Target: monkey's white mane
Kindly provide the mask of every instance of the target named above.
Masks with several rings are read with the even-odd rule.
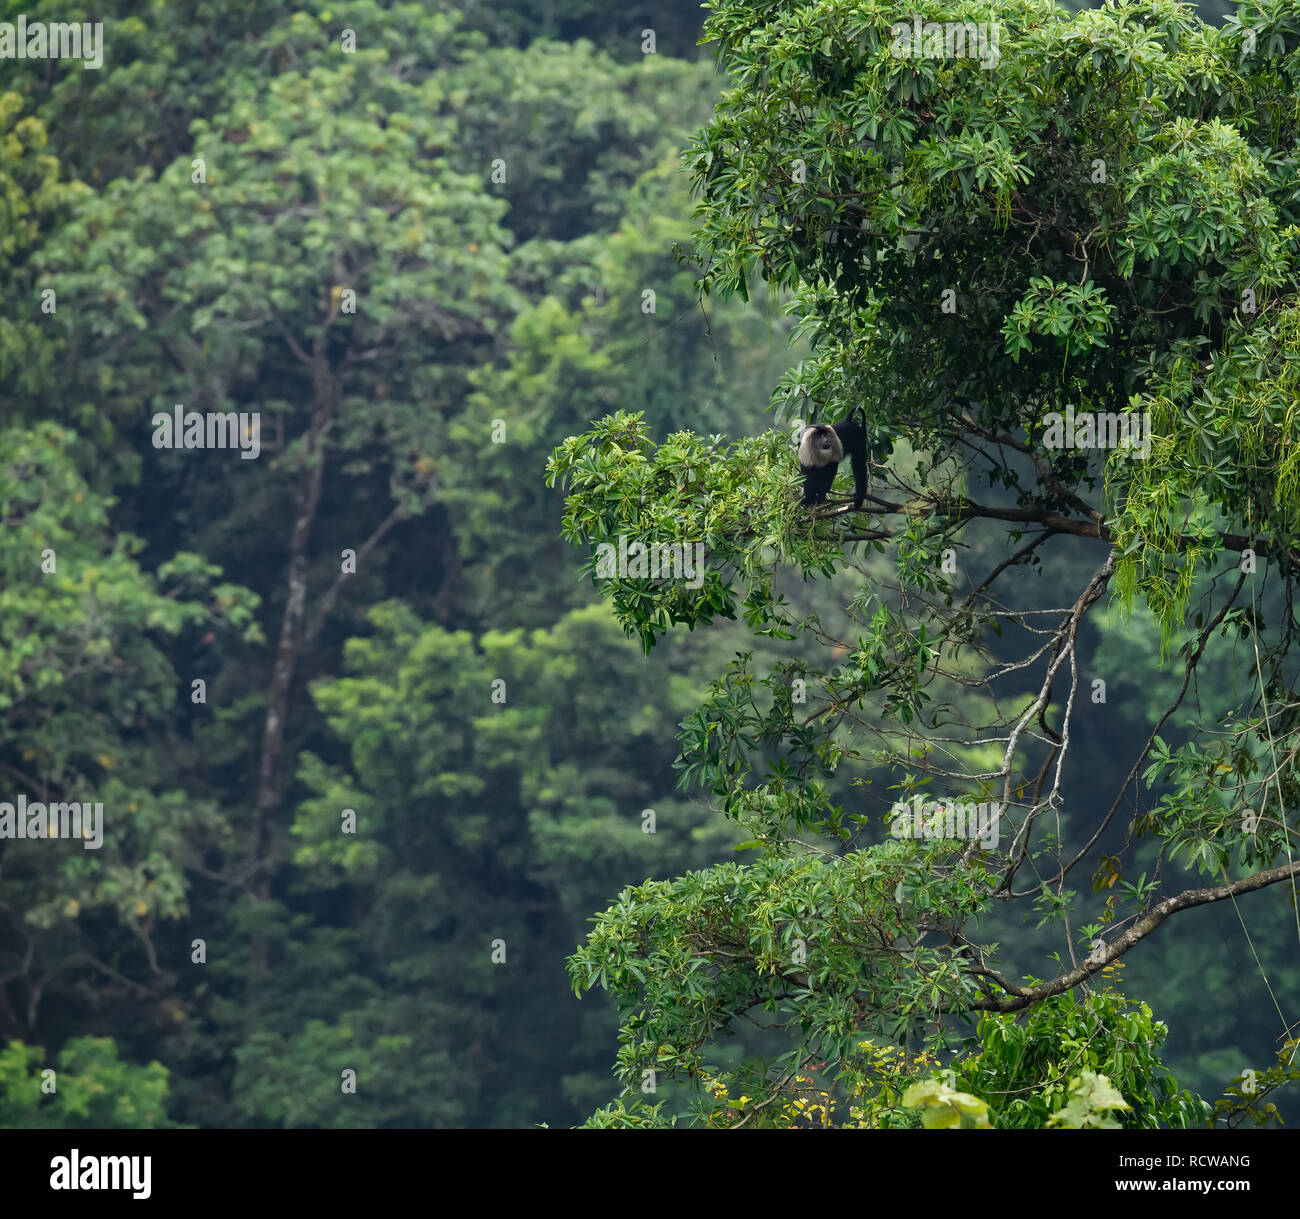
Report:
[[[825,425],[815,425],[805,429],[801,438],[798,451],[798,459],[804,467],[817,467],[840,462],[844,456],[842,442],[834,429]],[[819,436],[826,436],[830,442],[829,447],[825,448],[815,443]]]

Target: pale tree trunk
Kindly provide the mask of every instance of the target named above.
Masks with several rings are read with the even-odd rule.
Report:
[[[288,589],[275,656],[264,721],[253,830],[251,887],[254,896],[263,901],[270,899],[273,868],[274,829],[282,791],[282,769],[287,715],[296,666],[303,648],[308,589],[308,552],[322,492],[326,450],[324,440],[333,417],[334,389],[323,347],[318,345],[311,362],[315,401],[311,424],[305,440],[305,465],[296,499],[288,562]],[[253,944],[250,984],[267,968],[267,943],[260,935]]]

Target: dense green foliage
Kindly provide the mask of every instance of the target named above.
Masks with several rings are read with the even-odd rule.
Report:
[[[56,1060],[46,1059],[43,1048],[12,1042],[0,1052],[0,1129],[114,1129],[165,1128],[171,1125],[164,1114],[168,1073],[157,1061],[138,1067],[121,1062],[112,1040],[82,1036],[66,1042]]]
[[[1294,910],[1280,886],[1241,899],[1241,925],[1190,908],[1125,959],[1127,999],[1088,973],[1015,1011],[998,1007],[1141,920],[1191,866],[1215,884],[1284,862],[1294,826],[1290,571],[1296,532],[1294,225],[1295,4],[1265,4],[1254,55],[1168,0],[1077,16],[1035,0],[919,10],[1006,23],[1001,68],[890,58],[882,5],[497,0],[112,0],[100,7],[0,0],[0,20],[105,22],[105,65],[0,59],[0,801],[103,804],[103,844],[0,837],[0,1127],[828,1126],[1193,1124],[1207,1111],[1172,1078],[1220,1101],[1221,1123],[1276,1118],[1295,1070],[1274,1043],[1297,996]],[[880,814],[913,791],[997,795],[1014,795],[1035,878],[998,889],[1005,853],[889,837]],[[789,425],[862,405],[869,415],[875,497],[860,520],[800,512]],[[1098,572],[1101,514],[1115,551],[1116,615],[1080,614],[1055,694],[1035,705],[1040,674],[994,686],[997,631],[1017,647]],[[1126,465],[1027,452],[1059,403],[1150,410],[1158,459]],[[703,580],[592,579],[597,544],[622,538],[702,542]],[[159,446],[156,416],[176,411],[257,416],[259,452]],[[1074,718],[1067,789],[1034,781],[1068,723],[1059,696],[1075,663],[1112,695]],[[1121,818],[1107,807],[1193,664],[1198,701],[1161,724]],[[1257,541],[1261,575],[1224,604],[1244,538]],[[1009,611],[973,594],[975,583],[1028,541],[1002,579]],[[1002,770],[1005,709],[1027,725],[1026,754]],[[1081,898],[1055,870],[1087,843]],[[1207,1006],[1208,987],[1255,989]]]
[[[639,418],[614,414],[556,449],[549,475],[569,488],[565,533],[579,545],[701,536],[714,560],[699,588],[625,578],[600,581],[619,620],[650,646],[668,628],[743,613],[758,634],[819,637],[831,654],[816,668],[796,660],[763,671],[741,656],[682,729],[681,777],[706,785],[761,859],[624,892],[571,963],[575,987],[611,989],[624,1012],[620,1073],[633,1096],[666,1078],[700,1077],[739,1016],[762,1008],[786,1048],[760,1070],[720,1076],[779,1113],[789,1081],[820,1061],[851,1098],[857,1037],[919,1040],[942,1061],[961,1050],[961,1021],[974,1013],[1031,1011],[1082,984],[1185,910],[1277,885],[1295,894],[1294,588],[1300,565],[1294,374],[1297,300],[1296,13],[1285,4],[1214,30],[1177,3],[1123,3],[1069,17],[1047,1],[921,6],[922,18],[1000,29],[1004,56],[994,64],[943,54],[943,40],[899,54],[894,9],[882,4],[792,6],[723,0],[709,25],[732,83],[688,157],[701,198],[696,253],[706,289],[747,298],[754,275],[787,292],[812,354],[784,379],[777,406],[834,420],[863,407],[875,471],[864,515],[839,507],[812,525],[792,507],[790,465],[775,434],[720,449],[685,431],[657,445]],[[1153,622],[1152,649],[1184,678],[1172,694],[1102,774],[1073,747],[1084,726],[1117,728],[1086,621],[1109,591],[1118,610]],[[781,569],[866,575],[846,630],[785,604],[773,581]],[[1002,839],[953,830],[879,842],[879,809],[897,833],[900,801],[998,809]],[[1064,954],[1048,979],[1022,982],[1003,903],[1020,901],[1064,933]],[[1148,449],[1053,438],[1074,412],[1145,423]],[[1130,1125],[1206,1114],[1198,1102],[1167,1110],[1153,1058],[1128,1078],[1149,1096],[1121,1111]],[[1061,1077],[1044,1094],[1076,1124],[1115,1083]],[[1205,654],[1226,665],[1236,690],[1211,690],[1218,716],[1183,698]],[[1070,547],[1064,595],[1015,575]],[[827,802],[847,772],[860,787],[851,807]],[[1265,972],[1281,1030],[1290,1023]],[[1090,879],[1093,901],[1066,885]],[[1209,875],[1189,888],[1181,868]]]

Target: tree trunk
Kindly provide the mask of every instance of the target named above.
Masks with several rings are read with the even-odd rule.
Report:
[[[287,715],[296,666],[303,646],[308,586],[308,550],[322,492],[325,457],[324,438],[332,418],[332,387],[323,353],[318,349],[312,367],[316,404],[306,442],[306,463],[296,501],[289,552],[288,588],[267,701],[256,798],[252,854],[252,892],[261,901],[269,900],[271,893],[274,826],[281,798],[281,775]],[[267,967],[267,948],[264,936],[255,938],[250,983]]]

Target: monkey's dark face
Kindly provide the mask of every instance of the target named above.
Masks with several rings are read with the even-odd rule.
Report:
[[[819,467],[840,462],[843,457],[843,447],[839,437],[833,427],[825,425],[815,425],[805,429],[800,442],[798,455],[800,463],[807,467]]]

